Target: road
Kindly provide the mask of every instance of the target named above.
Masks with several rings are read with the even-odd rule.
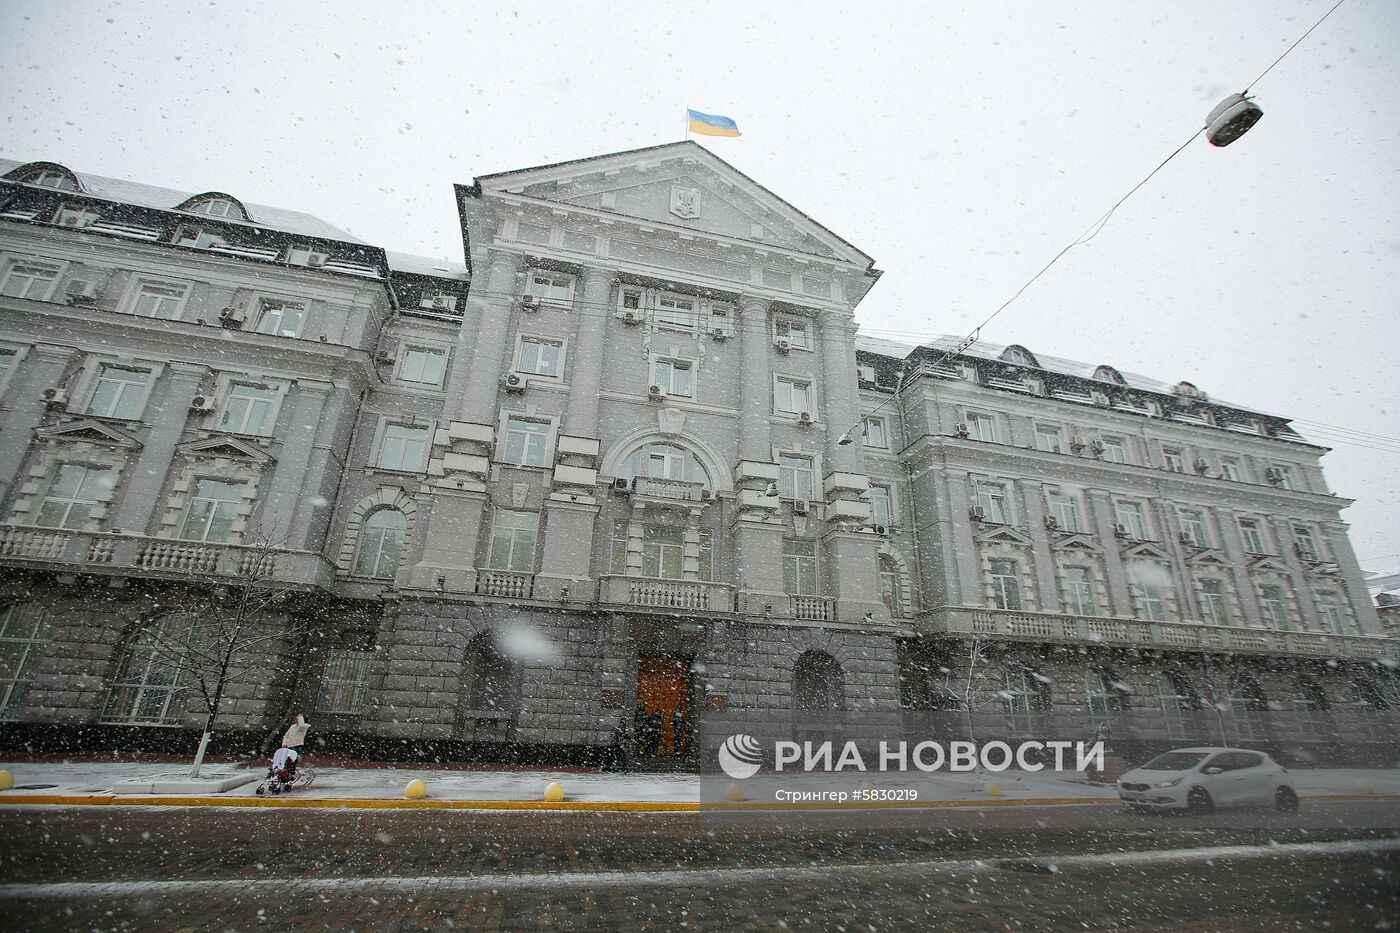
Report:
[[[1104,806],[793,814],[682,814],[97,807],[0,809],[5,864],[0,899],[5,928],[40,930],[326,929],[331,930],[564,929],[568,930],[739,929],[1175,930],[1180,931],[1373,930],[1400,923],[1400,838],[1397,805],[1318,803],[1307,806],[1307,821],[1257,813],[1201,818],[1142,817]]]

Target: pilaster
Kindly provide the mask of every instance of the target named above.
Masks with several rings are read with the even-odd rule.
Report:
[[[146,420],[151,426],[133,469],[126,471],[120,501],[109,527],[131,533],[147,533],[159,500],[160,492],[175,458],[176,447],[188,425],[190,404],[209,371],[207,366],[178,362],[166,363],[166,378],[159,381],[156,396],[147,404],[147,411],[157,413]]]

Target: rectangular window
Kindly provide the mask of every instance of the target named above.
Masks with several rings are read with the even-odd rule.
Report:
[[[132,313],[138,316],[169,320],[176,318],[187,291],[188,287],[144,282],[139,287],[132,308]]]
[[[545,302],[565,307],[571,306],[573,302],[575,282],[574,276],[568,274],[539,271],[531,272],[528,278],[526,293]]]
[[[428,445],[428,428],[399,424],[389,423],[384,426],[377,466],[383,469],[411,472],[422,472]]]
[[[1286,599],[1283,587],[1279,585],[1266,584],[1259,587],[1262,616],[1265,625],[1281,631],[1285,631],[1291,628]]]
[[[278,391],[265,385],[233,382],[217,428],[221,431],[266,436],[270,434],[273,428],[271,415],[278,397]]]
[[[812,413],[812,386],[810,381],[795,379],[781,376],[776,378],[775,401],[775,410],[780,413],[791,414],[799,414],[803,412]]]
[[[888,527],[894,524],[893,517],[891,491],[889,486],[872,484],[869,488],[868,497],[871,504],[871,517],[873,522]]]
[[[818,591],[816,545],[814,541],[786,538],[783,544],[784,578],[785,592],[794,595],[816,595]]]
[[[546,465],[546,457],[551,430],[550,423],[510,416],[507,421],[503,461],[512,465],[541,467]]]
[[[402,349],[397,378],[402,381],[434,386],[442,386],[447,358],[446,348],[435,348],[412,346],[406,346]]]
[[[176,232],[174,240],[175,244],[186,247],[204,249],[216,246],[223,246],[227,243],[222,237],[192,225],[181,225]]]
[[[663,579],[679,579],[683,577],[684,559],[684,538],[682,528],[676,525],[644,525],[642,539],[642,576]]]
[[[1292,467],[1287,465],[1275,465],[1272,469],[1272,474],[1273,484],[1278,488],[1286,490],[1294,490],[1296,486]]]
[[[46,655],[49,646],[50,628],[45,610],[31,602],[15,602],[0,610],[0,702],[0,719],[17,720],[22,714],[38,668]]]
[[[256,333],[290,337],[296,337],[301,329],[305,313],[305,307],[300,304],[278,300],[265,299],[260,302],[255,327]]]
[[[195,483],[180,536],[185,539],[214,543],[228,542],[232,534],[232,526],[237,518],[245,485],[241,483],[212,479],[199,479]]]
[[[1210,546],[1203,515],[1200,511],[1192,510],[1180,510],[1179,515],[1179,524],[1182,541],[1196,547],[1205,548]]]
[[[1295,549],[1300,559],[1307,561],[1319,561],[1319,554],[1314,536],[1307,526],[1295,525],[1293,529],[1295,540]]]
[[[876,381],[876,370],[873,365],[859,364],[857,367],[857,374],[858,382],[863,385],[873,385]]]
[[[522,336],[517,354],[516,367],[517,371],[551,378],[561,377],[561,365],[563,350],[563,342],[536,337]]]
[[[1238,459],[1229,457],[1221,457],[1221,463],[1222,477],[1228,481],[1242,482],[1246,481],[1246,475],[1242,464]]]
[[[10,372],[14,367],[17,356],[16,351],[9,349],[0,349],[0,389],[3,389],[4,384]]]
[[[1184,452],[1181,448],[1162,447],[1162,450],[1164,467],[1168,470],[1173,472],[1182,473],[1186,472],[1186,464]]]
[[[331,648],[327,652],[326,663],[323,671],[318,711],[327,714],[359,714],[364,708],[367,696],[370,666],[374,655],[372,651]]]
[[[1058,490],[1050,490],[1047,494],[1050,516],[1055,519],[1058,529],[1065,532],[1076,533],[1081,530],[1081,525],[1077,500],[1073,494]]]
[[[864,419],[864,446],[868,448],[883,449],[888,449],[889,445],[886,419],[884,417],[868,416]]]
[[[318,267],[324,265],[328,258],[328,253],[316,250],[309,246],[301,244],[289,246],[287,256],[287,262],[294,265]]]
[[[1140,503],[1122,501],[1115,503],[1116,523],[1128,538],[1134,540],[1146,540],[1147,532],[1143,509]]]
[[[1015,561],[1004,559],[994,559],[989,562],[989,570],[993,604],[996,608],[1004,610],[1020,610],[1022,606],[1019,585],[1018,567]]]
[[[150,370],[134,368],[110,364],[101,364],[97,379],[86,413],[97,416],[124,419],[136,419],[140,414],[152,375]]]
[[[1259,522],[1253,519],[1239,519],[1239,527],[1245,550],[1251,554],[1262,554],[1266,553],[1264,541]]]
[[[814,496],[814,470],[812,458],[796,455],[780,454],[778,459],[780,468],[779,489],[782,496],[789,498],[811,500]]]
[[[110,490],[112,483],[111,470],[76,464],[60,464],[41,503],[34,523],[43,527],[80,529],[87,523],[91,512],[97,507],[100,493]]]
[[[1142,618],[1154,621],[1166,621],[1168,617],[1167,606],[1168,582],[1166,569],[1155,564],[1134,566],[1130,571],[1131,580],[1137,587]]]
[[[1008,524],[1008,513],[1006,499],[1006,491],[1004,485],[992,483],[978,483],[976,487],[977,506],[981,511],[982,519],[988,523],[1003,524]]]
[[[668,394],[687,398],[693,396],[692,377],[692,363],[688,361],[659,358],[653,361],[653,384],[658,385]]]
[[[811,349],[813,345],[811,331],[807,321],[789,318],[777,318],[774,323],[775,339],[786,339],[793,348]]]
[[[1126,442],[1123,438],[1106,436],[1101,439],[1103,450],[1103,457],[1104,461],[1124,464],[1128,462]]]
[[[1039,425],[1036,428],[1036,445],[1038,450],[1055,453],[1063,453],[1062,431],[1058,428],[1049,426]]]
[[[1224,582],[1216,578],[1208,578],[1200,581],[1201,608],[1204,621],[1214,625],[1229,625],[1229,614]]]
[[[966,423],[969,439],[991,442],[996,442],[995,422],[992,416],[986,414],[966,412]]]
[[[1080,567],[1067,567],[1065,571],[1065,581],[1066,611],[1071,614],[1085,616],[1097,615],[1097,609],[1094,598],[1090,568]]]
[[[1317,593],[1316,602],[1319,621],[1324,631],[1335,633],[1341,633],[1343,629],[1342,620],[1341,606],[1337,593],[1330,591],[1322,591]]]
[[[0,286],[0,294],[9,297],[43,300],[47,297],[58,276],[58,268],[39,264],[15,262],[9,269],[4,281]]]
[[[54,222],[60,226],[72,228],[84,228],[97,221],[100,215],[94,211],[67,205],[62,205]]]
[[[489,565],[492,569],[525,573],[533,572],[535,568],[536,544],[539,513],[496,508],[494,512],[492,524]]]
[[[677,327],[694,328],[696,318],[695,314],[696,300],[688,296],[668,295],[664,294],[658,297],[655,319],[658,323]]]

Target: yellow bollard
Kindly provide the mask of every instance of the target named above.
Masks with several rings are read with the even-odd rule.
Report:
[[[552,782],[546,788],[544,794],[544,799],[549,802],[559,802],[565,800],[565,793],[561,783],[557,782]]]
[[[7,770],[0,770],[0,790],[11,790],[14,786],[14,779],[12,774]]]
[[[726,798],[731,801],[737,802],[741,802],[747,799],[742,787],[736,783],[729,784],[726,794]]]
[[[986,788],[986,792],[989,796],[998,798],[1003,796],[1002,784],[998,783],[993,783]]]
[[[1363,783],[1355,788],[1356,793],[1370,795],[1374,795],[1375,791],[1373,787],[1370,783]],[[8,787],[10,785],[4,785]]]
[[[408,799],[421,799],[427,797],[427,791],[425,783],[423,780],[415,778],[409,782],[404,791],[403,796]]]

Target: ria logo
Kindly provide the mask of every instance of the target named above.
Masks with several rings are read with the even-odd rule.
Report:
[[[759,771],[763,759],[761,744],[754,738],[746,734],[735,734],[726,739],[718,751],[718,759],[722,770],[730,777],[736,779],[745,779],[753,776]]]

